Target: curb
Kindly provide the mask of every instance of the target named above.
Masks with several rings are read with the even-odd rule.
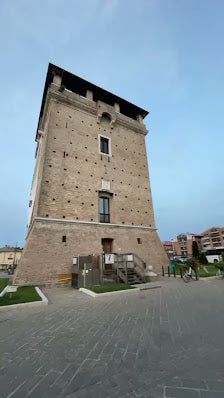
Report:
[[[136,287],[133,289],[127,289],[110,292],[100,293],[96,293],[91,291],[91,290],[84,288],[79,288],[79,291],[84,293],[94,298],[111,296],[114,295],[123,293],[140,292],[138,291],[148,290],[152,289],[161,288],[161,285],[155,285],[151,287],[147,286],[148,287]]]
[[[35,289],[38,294],[41,298],[41,301],[37,301],[24,303],[15,304],[4,306],[0,306],[0,311],[4,311],[6,310],[13,309],[28,308],[48,305],[48,300],[41,290],[40,291],[39,287],[35,287]]]

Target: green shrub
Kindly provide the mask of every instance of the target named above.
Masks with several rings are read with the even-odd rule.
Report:
[[[198,245],[196,241],[193,241],[192,244],[192,248],[193,256],[194,258],[198,258],[199,256],[199,252]]]
[[[191,267],[196,269],[197,266],[198,268],[198,262],[196,258],[193,257],[188,259],[186,264],[188,268]]]
[[[208,259],[207,261],[206,254],[203,252],[202,251],[199,255],[199,260],[201,264],[208,264]]]

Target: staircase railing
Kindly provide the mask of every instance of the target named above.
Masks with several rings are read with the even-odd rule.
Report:
[[[124,283],[128,284],[127,267],[126,270],[125,274],[120,270],[122,269],[117,268],[117,275]]]
[[[140,276],[144,283],[146,282],[145,274],[146,264],[138,255],[134,254],[133,253],[134,261],[134,268],[137,274]]]
[[[117,275],[126,283],[128,282],[127,269],[128,268],[133,268],[141,281],[146,282],[145,274],[146,264],[139,256],[133,253],[124,253],[126,254],[122,254],[116,255],[116,261]],[[131,261],[127,261],[127,256],[132,256],[132,260]],[[122,269],[125,273],[121,272]]]

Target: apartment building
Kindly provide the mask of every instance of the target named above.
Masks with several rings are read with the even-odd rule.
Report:
[[[224,227],[212,227],[206,230],[207,231],[202,232],[202,236],[201,240],[202,250],[205,251],[213,249],[223,249],[224,251]]]
[[[196,241],[200,252],[202,248],[201,243],[201,241],[202,235],[188,232],[186,233],[182,233],[173,238],[173,245],[174,255],[178,257],[190,257],[194,254],[193,253],[192,249],[193,241]]]

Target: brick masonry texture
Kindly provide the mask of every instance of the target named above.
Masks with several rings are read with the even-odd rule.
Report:
[[[99,225],[59,222],[47,220],[45,221],[35,221],[31,230],[28,236],[24,254],[23,256],[22,271],[15,274],[14,283],[29,284],[32,280],[32,284],[43,285],[49,285],[56,284],[58,279],[58,274],[71,273],[72,269],[72,258],[76,255],[86,255],[88,241],[88,254],[98,254],[102,253],[101,238],[110,238],[114,239],[113,248],[113,252],[118,253],[136,253],[149,265],[160,271],[160,264],[164,261],[163,257],[164,253],[161,249],[161,243],[155,230],[148,230],[146,229]],[[66,243],[62,242],[62,235],[66,235]],[[141,239],[142,244],[137,244],[137,238]]]
[[[96,103],[71,92],[58,93],[58,86],[51,85],[47,97],[44,114],[40,125],[41,135],[37,157],[35,174],[38,182],[31,224],[22,258],[19,265],[13,283],[21,284],[33,282],[41,284],[50,284],[57,279],[57,273],[70,272],[73,255],[102,253],[101,238],[114,238],[113,252],[134,252],[140,255],[147,264],[153,266],[155,270],[160,270],[162,265],[167,265],[168,260],[155,229],[155,225],[145,144],[145,136],[147,132],[144,125],[121,114],[115,112],[113,107],[102,103]],[[139,226],[138,229],[117,227],[66,223],[62,224],[56,221],[47,223],[36,219],[36,217],[65,220],[86,221],[94,223],[99,223],[99,192],[102,188],[102,180],[110,181],[110,220],[112,224]],[[102,155],[98,152],[99,144],[99,133],[111,139],[112,156]],[[113,127],[107,117],[102,116],[103,110],[115,120]],[[69,236],[65,246],[61,242],[62,235]],[[143,238],[141,246],[137,244],[137,238]]]
[[[160,282],[163,288],[94,299],[70,288],[58,289],[43,289],[49,300],[49,305],[43,308],[16,310],[0,313],[1,332],[0,337],[1,350],[0,363],[0,398],[57,398],[61,397],[90,398],[137,398],[224,398],[223,354],[224,344],[223,339],[224,319],[222,315],[224,287],[223,282],[216,279],[185,284],[180,278],[165,278]]]

